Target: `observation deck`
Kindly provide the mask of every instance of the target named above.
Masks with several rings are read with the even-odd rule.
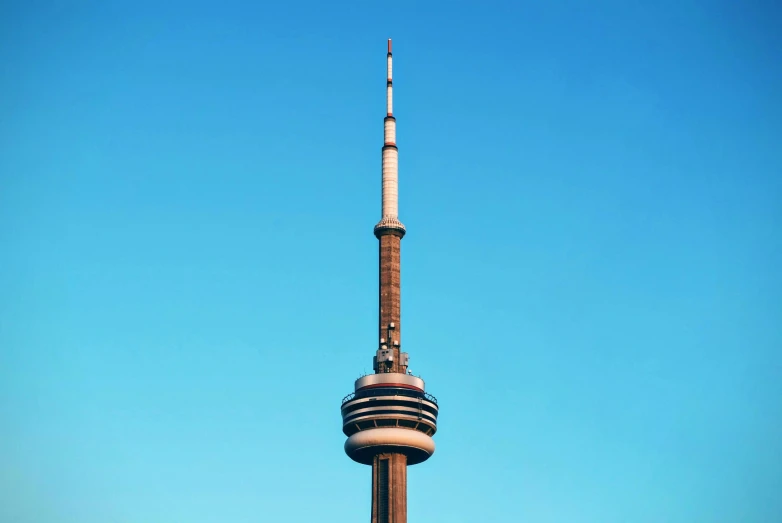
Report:
[[[373,455],[383,452],[397,452],[407,455],[409,465],[425,461],[434,451],[434,443],[431,437],[437,430],[437,418],[439,410],[436,398],[424,391],[424,382],[419,378],[399,373],[382,373],[363,377],[356,381],[355,391],[343,398],[341,409],[343,421],[343,433],[349,438],[345,445],[346,452],[355,462],[371,464]]]

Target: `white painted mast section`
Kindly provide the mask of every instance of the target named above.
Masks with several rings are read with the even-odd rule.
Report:
[[[393,115],[392,86],[392,56],[390,50],[387,56],[387,116],[392,116]],[[390,39],[389,41],[389,50],[390,48]]]
[[[384,122],[384,146],[382,154],[382,214],[381,221],[378,226],[399,228],[404,230],[404,226],[398,221],[398,151],[396,147],[396,122],[393,116],[393,98],[391,42],[389,38],[388,43],[387,66],[387,116]]]
[[[396,144],[395,119],[386,119],[384,126],[384,141],[386,145],[392,144]]]

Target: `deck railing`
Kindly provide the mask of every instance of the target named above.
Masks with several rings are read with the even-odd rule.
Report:
[[[389,387],[387,388],[383,387],[384,392],[392,388],[393,394],[383,394],[386,395],[395,395],[416,398],[421,397],[437,405],[437,399],[432,395],[425,392],[421,393],[404,389]],[[373,393],[375,390],[373,388],[368,391],[364,391],[354,392],[347,395],[342,399],[341,405],[353,400],[365,397],[371,397],[378,395]]]

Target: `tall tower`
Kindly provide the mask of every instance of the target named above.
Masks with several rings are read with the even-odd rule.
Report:
[[[424,381],[408,372],[408,354],[401,351],[401,295],[400,291],[401,271],[400,253],[401,241],[407,230],[398,218],[398,151],[396,143],[396,121],[393,115],[392,54],[391,40],[389,38],[387,60],[387,114],[384,120],[384,144],[382,150],[382,217],[373,232],[379,241],[379,321],[378,346],[373,361],[374,374],[356,379],[354,391],[342,400],[343,433],[348,436],[344,451],[356,462],[372,466],[372,523],[407,523],[407,466],[423,462],[433,454],[435,446],[432,437],[436,430],[438,407],[436,399],[425,392]]]

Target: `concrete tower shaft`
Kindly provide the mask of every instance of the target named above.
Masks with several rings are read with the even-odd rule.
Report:
[[[401,352],[401,236],[392,228],[392,232],[379,236],[379,333],[380,347],[374,361],[374,368],[376,372],[397,372],[406,373],[408,360],[406,354]]]
[[[372,523],[394,523],[407,521],[407,457],[403,454],[379,454],[374,457],[372,469]]]

